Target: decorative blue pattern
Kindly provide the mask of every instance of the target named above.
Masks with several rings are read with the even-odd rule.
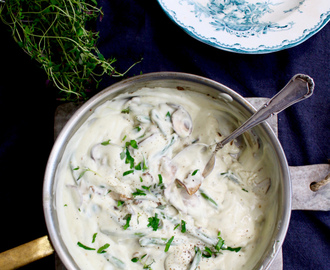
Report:
[[[259,1],[235,0],[209,0],[204,5],[194,0],[181,0],[177,1],[169,0],[158,0],[158,1],[167,15],[190,35],[202,42],[220,49],[238,53],[258,54],[273,52],[293,47],[305,41],[325,26],[330,19],[330,0],[318,2],[318,5],[325,5],[321,9],[317,6],[315,10],[324,10],[317,18],[311,9],[311,13],[314,15],[312,23],[310,21],[309,10],[304,7],[308,1],[308,7],[314,5],[313,0],[302,0],[297,2],[296,6],[292,6],[295,2],[291,0],[285,0],[275,3],[275,1],[269,0],[262,3]],[[299,14],[305,16],[297,18],[293,15],[294,20],[286,21],[285,23],[276,21],[268,21],[262,17],[267,14],[274,19],[274,11],[280,5],[287,1],[291,1],[288,9],[282,9],[282,13],[285,15],[289,14],[294,15]],[[287,38],[280,38],[278,34],[274,39],[274,34],[279,32],[288,33]],[[185,18],[189,15],[182,16],[182,10],[187,13],[191,13],[195,20]],[[212,32],[206,30],[205,23],[211,26]],[[196,24],[203,24],[202,28]],[[302,30],[302,22],[304,26]],[[253,39],[253,43],[249,41]]]
[[[238,37],[247,37],[261,34],[265,34],[269,31],[281,31],[291,29],[294,22],[290,22],[284,25],[279,25],[278,23],[266,21],[260,21],[263,15],[274,12],[271,6],[278,5],[273,3],[273,1],[252,3],[244,0],[211,0],[206,6],[191,0],[181,0],[178,2],[182,5],[183,1],[194,7],[192,11],[199,20],[203,16],[206,18],[210,17],[214,20],[210,23],[215,29],[217,31],[225,31]],[[304,1],[302,1],[293,9],[298,9],[299,7]]]

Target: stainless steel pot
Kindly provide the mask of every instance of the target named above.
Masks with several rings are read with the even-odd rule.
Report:
[[[122,93],[135,91],[143,87],[165,87],[196,91],[209,95],[217,99],[221,98],[226,100],[228,114],[239,122],[243,122],[255,112],[254,107],[245,99],[229,88],[217,82],[198,76],[189,74],[172,72],[159,72],[134,77],[110,86],[92,98],[80,107],[63,128],[54,145],[47,164],[44,181],[43,196],[44,214],[51,242],[51,244],[46,236],[14,249],[0,254],[0,264],[3,269],[13,269],[51,254],[55,251],[67,269],[79,269],[64,243],[59,230],[55,196],[57,188],[55,177],[57,168],[67,144],[72,136],[97,107],[106,101],[113,98]],[[252,130],[263,144],[268,144],[270,148],[272,175],[272,195],[276,199],[272,208],[275,217],[274,222],[267,224],[259,249],[260,255],[253,265],[252,269],[268,269],[281,249],[288,227],[291,213],[292,195],[289,166],[282,148],[275,134],[267,123],[263,123]]]
[[[115,84],[107,88],[85,103],[71,118],[65,126],[56,141],[48,161],[45,175],[43,196],[44,210],[47,226],[52,244],[64,265],[69,269],[78,269],[77,265],[71,256],[64,243],[59,230],[59,221],[57,217],[55,197],[57,186],[55,179],[56,170],[64,150],[68,142],[75,132],[89,116],[93,113],[94,109],[106,101],[113,98],[122,93],[135,91],[142,87],[165,87],[176,88],[180,90],[186,89],[203,93],[218,98],[220,93],[223,97],[231,97],[232,101],[228,103],[228,112],[233,112],[234,115],[242,120],[247,119],[255,110],[245,99],[235,92],[222,84],[216,82],[199,76],[181,73],[167,72],[159,72],[134,77]],[[271,129],[268,124],[264,123],[254,129],[254,131],[264,143],[268,143],[272,150],[273,166],[275,177],[273,182],[278,198],[276,210],[276,217],[275,224],[271,224],[269,228],[269,237],[261,256],[253,269],[267,269],[281,248],[283,242],[288,228],[291,210],[291,186],[289,169],[284,152],[276,136]]]

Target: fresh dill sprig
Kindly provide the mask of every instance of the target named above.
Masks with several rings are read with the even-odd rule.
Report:
[[[60,91],[61,95],[61,99],[74,101],[87,99],[87,89],[94,85],[97,89],[100,79],[98,78],[105,74],[118,77],[126,74],[117,72],[113,66],[115,58],[107,59],[101,54],[96,45],[99,37],[99,33],[88,29],[87,25],[98,18],[102,19],[103,15],[102,10],[98,8],[96,0],[7,0],[0,3],[0,18],[4,23],[10,27],[11,33],[14,39],[23,50],[35,60],[38,61],[47,74],[48,78]]]

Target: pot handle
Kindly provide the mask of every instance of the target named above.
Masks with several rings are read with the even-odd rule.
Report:
[[[289,166],[292,184],[292,210],[310,210],[329,211],[330,209],[330,164],[318,164],[318,165],[296,166],[298,167]]]
[[[43,258],[52,254],[54,250],[47,236],[43,236],[43,237],[36,239],[32,241],[6,251],[0,253],[0,270],[7,270],[16,269],[23,266],[35,261]]]

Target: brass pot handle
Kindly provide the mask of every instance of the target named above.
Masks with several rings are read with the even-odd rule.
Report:
[[[0,270],[9,270],[16,269],[23,266],[40,259],[50,255],[54,252],[54,250],[47,236],[43,236],[43,237],[36,239],[32,241],[11,249],[4,252],[0,253]]]

